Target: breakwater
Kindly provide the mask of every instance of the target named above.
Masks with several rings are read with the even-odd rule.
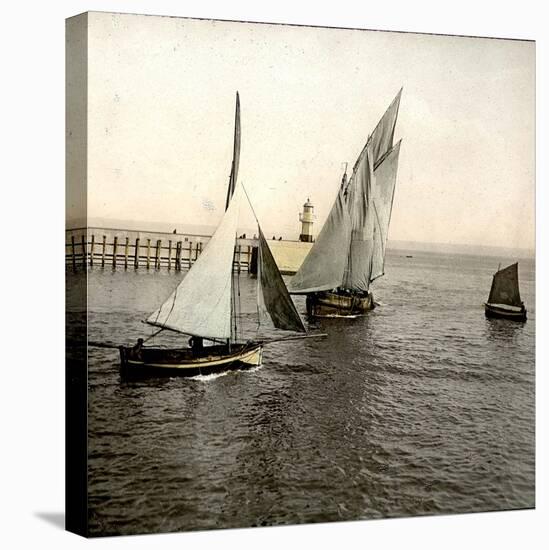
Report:
[[[211,237],[207,235],[185,234],[89,227],[66,230],[65,259],[66,267],[76,272],[91,267],[111,267],[115,269],[172,269],[176,270],[189,269],[198,258]],[[313,244],[296,241],[269,241],[269,245],[279,268],[283,273],[291,274],[296,272]],[[253,238],[238,238],[235,246],[234,269],[239,272],[248,272],[255,273],[256,269],[258,240]]]

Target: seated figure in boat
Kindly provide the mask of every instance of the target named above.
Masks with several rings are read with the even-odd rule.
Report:
[[[193,355],[198,356],[202,353],[203,349],[203,338],[195,336],[194,336],[189,339],[189,345],[193,353]]]
[[[138,338],[137,343],[133,346],[132,351],[136,353],[139,353],[141,350],[143,346],[144,342],[143,338]]]

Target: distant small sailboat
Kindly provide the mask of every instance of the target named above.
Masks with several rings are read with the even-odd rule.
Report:
[[[187,376],[215,373],[258,366],[262,363],[263,344],[297,338],[297,336],[267,340],[243,340],[239,312],[239,290],[238,275],[233,272],[234,258],[240,202],[245,191],[241,184],[237,184],[240,144],[240,106],[237,92],[234,147],[232,167],[226,201],[226,210],[221,222],[202,253],[179,285],[165,302],[147,318],[146,323],[161,328],[153,336],[166,329],[190,336],[189,347],[174,348],[148,347],[141,337],[135,346],[119,346],[122,374],[179,375]],[[301,333],[307,332],[289,294],[258,222],[259,245],[257,287],[257,307],[260,320],[268,315],[276,328]],[[204,345],[204,340],[209,341],[213,345]],[[320,336],[306,334],[298,337]]]
[[[520,297],[518,275],[518,263],[515,263],[503,269],[499,269],[494,275],[488,300],[485,304],[485,316],[491,318],[502,318],[520,321],[526,321],[527,317],[527,311]]]

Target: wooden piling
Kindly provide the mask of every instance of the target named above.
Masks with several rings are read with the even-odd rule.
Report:
[[[91,239],[90,258],[90,266],[93,267],[93,260],[94,252],[95,238],[94,234],[92,234]]]
[[[103,235],[102,242],[102,256],[101,267],[104,268],[105,266],[105,262],[106,244],[106,237],[107,236]]]
[[[181,256],[182,242],[178,241],[176,246],[176,250],[175,267],[176,271],[180,271],[181,269]]]
[[[157,240],[156,246],[155,265],[155,269],[159,269],[160,267],[160,258],[161,244],[161,240]]]
[[[195,236],[184,237],[165,235],[169,243],[165,244],[164,238],[158,239],[159,235],[150,234],[149,238],[144,235],[142,239],[138,236],[132,244],[132,237],[127,237],[125,232],[117,236],[112,231],[112,236],[98,234],[98,238],[90,231],[82,236],[80,231],[66,239],[66,262],[68,269],[78,271],[80,267],[97,266],[105,267],[111,265],[115,268],[123,266],[127,270],[133,264],[135,270],[146,265],[148,269],[161,269],[167,266],[168,270],[174,269],[179,271],[191,268],[203,252],[204,244]],[[255,266],[257,250],[246,242],[241,245],[238,240],[234,248],[233,266],[235,273],[247,272],[253,274],[257,266]],[[143,247],[147,248],[141,256],[140,252]],[[139,243],[146,238],[146,243]],[[190,238],[197,238],[195,242]],[[113,239],[110,243],[109,238]]]
[[[71,235],[71,239],[72,257],[72,262],[73,270],[75,273],[77,269],[76,267],[76,263],[75,244],[75,240],[74,235]]]
[[[136,238],[135,246],[134,261],[134,268],[137,269],[138,269],[139,265],[139,243],[140,239],[138,238]]]
[[[255,275],[259,274],[258,273],[258,247],[252,247],[252,252],[249,266],[249,270],[250,274]]]
[[[81,235],[82,259],[82,265],[84,269],[86,269],[87,261],[87,256],[86,239],[85,235]]]
[[[124,268],[127,269],[128,267],[128,260],[129,242],[129,237],[126,237],[125,241],[125,245],[124,264]]]
[[[118,236],[115,236],[114,239],[113,247],[112,262],[112,268],[116,270],[117,251],[118,240]]]

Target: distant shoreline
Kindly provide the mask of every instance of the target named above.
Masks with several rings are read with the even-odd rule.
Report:
[[[505,247],[486,245],[478,245],[458,243],[430,243],[424,242],[389,240],[387,246],[388,251],[401,251],[411,252],[415,251],[420,252],[427,252],[453,254],[467,254],[479,256],[493,256],[517,258],[530,259],[535,259],[535,250],[520,248]]]

